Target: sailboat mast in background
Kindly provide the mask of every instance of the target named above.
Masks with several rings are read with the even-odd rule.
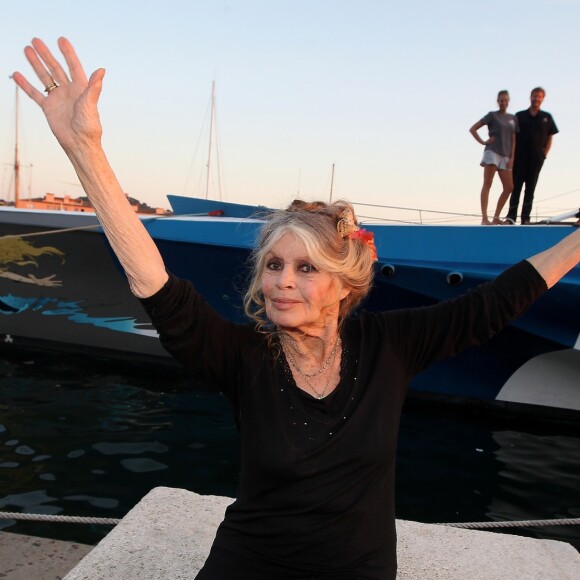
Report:
[[[335,165],[333,162],[332,166],[331,181],[330,186],[329,203],[332,203],[333,189],[334,179]]]
[[[15,110],[15,145],[14,168],[14,207],[19,207],[20,187],[20,173],[19,150],[19,89],[16,85]]]
[[[218,199],[222,200],[221,173],[218,138],[217,131],[217,119],[215,85],[215,80],[212,84],[210,121],[208,155],[207,166],[206,187],[205,198],[209,199],[209,191],[211,175],[212,149],[214,145],[214,134],[215,136],[215,153],[217,165],[217,172],[218,188],[219,192]]]

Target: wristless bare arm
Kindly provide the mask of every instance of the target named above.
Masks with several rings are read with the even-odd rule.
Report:
[[[130,205],[108,161],[101,144],[102,129],[97,107],[105,71],[99,68],[88,80],[72,46],[68,40],[60,37],[58,44],[69,70],[68,75],[41,40],[35,38],[25,50],[25,54],[41,83],[48,88],[55,81],[59,86],[45,95],[34,87],[21,73],[15,72],[13,78],[20,88],[41,107],[54,134],[70,160],[91,203],[110,243],[125,271],[132,291],[137,297],[149,297],[162,287],[168,278],[162,258],[154,242]]]
[[[560,279],[577,265],[580,261],[580,228],[576,228],[576,231],[545,251],[538,254],[528,259],[528,260],[536,269],[545,280],[549,288],[556,284]]]
[[[69,156],[84,189],[92,203],[98,218],[113,249],[124,269],[132,291],[136,296],[144,298],[152,295],[162,287],[168,278],[162,258],[154,242],[131,206],[106,158],[104,151],[100,146],[92,148],[80,148]]]

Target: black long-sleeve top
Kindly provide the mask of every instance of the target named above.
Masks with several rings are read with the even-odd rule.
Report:
[[[283,354],[277,356],[266,340],[250,326],[238,325],[221,318],[188,283],[173,276],[157,294],[142,301],[159,333],[163,346],[189,369],[210,379],[229,398],[241,436],[241,472],[236,501],[228,508],[213,544],[251,560],[261,561],[274,570],[286,570],[275,578],[326,577],[381,579],[396,577],[396,542],[394,500],[394,468],[398,427],[406,388],[413,376],[431,364],[491,337],[522,312],[546,290],[546,284],[530,263],[523,261],[491,281],[455,299],[432,306],[379,313],[363,312],[344,323],[340,334],[343,342],[340,383],[329,396],[319,401],[298,388]]]

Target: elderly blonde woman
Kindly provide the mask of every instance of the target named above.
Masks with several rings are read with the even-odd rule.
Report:
[[[370,288],[376,255],[371,233],[360,229],[351,206],[344,201],[331,204],[295,202],[286,210],[274,212],[265,225],[254,254],[254,273],[246,297],[246,309],[254,324],[236,325],[219,317],[191,285],[167,272],[158,250],[127,201],[101,147],[101,127],[97,107],[105,70],[98,69],[88,80],[70,42],[61,37],[58,44],[69,68],[67,73],[41,40],[34,39],[24,52],[45,89],[44,95],[17,72],[13,79],[43,110],[50,126],[71,161],[126,272],[133,293],[141,299],[158,330],[164,347],[186,366],[216,383],[232,405],[241,437],[241,472],[236,501],[229,507],[199,579],[388,579],[396,576],[396,544],[394,502],[394,471],[397,430],[406,387],[412,377],[432,362],[486,339],[510,322],[580,260],[580,230],[556,246],[514,266],[493,281],[457,299],[425,308],[350,316]]]

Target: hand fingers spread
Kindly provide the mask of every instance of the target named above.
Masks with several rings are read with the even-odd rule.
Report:
[[[32,46],[48,70],[51,76],[57,83],[62,84],[68,82],[68,77],[61,65],[59,64],[43,41],[37,38],[33,38],[32,42]]]
[[[76,81],[87,82],[87,77],[72,45],[66,38],[62,37],[58,39],[58,44],[61,51],[64,56],[68,66],[71,77],[71,80]]]
[[[93,72],[88,82],[88,90],[87,94],[89,99],[94,105],[96,107],[100,95],[102,90],[102,84],[105,73],[105,70],[101,68]]]
[[[45,87],[50,85],[54,82],[52,76],[46,69],[44,65],[41,61],[34,48],[30,46],[26,46],[24,50],[27,59],[31,65],[38,77]]]
[[[42,106],[45,96],[27,81],[27,80],[20,72],[14,72],[12,77],[18,86],[32,99],[39,105]]]

